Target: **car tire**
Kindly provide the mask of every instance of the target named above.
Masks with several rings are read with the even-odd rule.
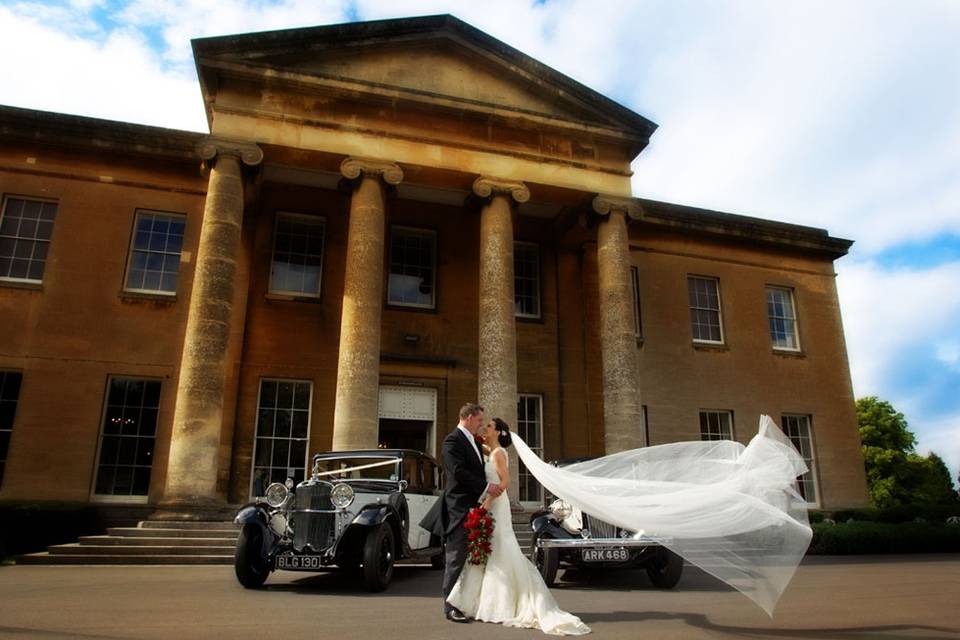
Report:
[[[533,562],[544,581],[547,587],[554,586],[559,565],[559,554],[556,549],[548,548],[542,548],[537,545],[538,537],[536,536],[532,542],[531,553]]]
[[[235,551],[235,574],[241,585],[249,589],[256,589],[262,587],[270,572],[269,567],[262,557],[263,533],[261,527],[255,524],[245,524],[239,534]]]
[[[364,581],[368,590],[376,592],[383,591],[389,584],[393,575],[395,549],[393,532],[389,524],[383,523],[372,529],[367,536],[364,544],[363,557],[363,567]]]
[[[651,582],[657,587],[663,589],[672,589],[679,582],[683,569],[683,560],[680,556],[665,548],[659,548],[646,566],[646,571]]]

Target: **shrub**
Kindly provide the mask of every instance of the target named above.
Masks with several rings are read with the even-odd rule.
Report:
[[[960,527],[936,523],[908,523],[894,524],[878,522],[855,522],[844,523],[838,520],[837,525],[813,524],[814,535],[808,553],[818,555],[909,553],[960,552]]]
[[[0,558],[45,550],[50,545],[74,542],[79,536],[103,533],[103,525],[95,508],[83,503],[35,502],[0,502]]]

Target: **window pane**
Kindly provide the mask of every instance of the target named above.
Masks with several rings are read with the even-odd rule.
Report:
[[[182,246],[182,230],[185,224],[185,216],[150,212],[138,212],[135,224],[136,231],[132,239],[130,258],[125,285],[127,289],[169,293],[175,293]],[[170,235],[173,229],[180,229],[180,233]]]
[[[107,403],[101,433],[100,451],[95,489],[95,494],[143,496],[147,495],[151,471],[159,401],[161,381],[124,378],[110,378],[106,389]]]
[[[298,482],[304,478],[305,459],[308,445],[309,401],[313,385],[308,381],[284,380],[262,380],[254,446],[254,472],[250,480],[250,491],[253,496],[260,495],[266,484],[273,481],[283,482],[287,477],[289,467],[296,469],[294,480]]]
[[[514,244],[514,278],[515,300],[515,315],[522,317],[540,317],[540,268],[539,247],[534,244],[518,242]]]
[[[390,240],[390,259],[388,283],[388,303],[398,305],[432,308],[434,304],[435,233],[428,231],[400,228],[392,228]]]
[[[517,415],[517,433],[537,455],[542,456],[543,452],[542,441],[542,432],[543,426],[541,412],[542,396],[526,394],[522,394],[518,396]],[[519,499],[524,502],[541,502],[543,498],[542,488],[522,462],[518,463],[519,485]]]
[[[796,320],[794,308],[792,291],[788,289],[768,287],[766,291],[767,297],[767,308],[769,320],[771,340],[774,348],[779,349],[797,350],[799,346],[797,337]]]
[[[783,430],[800,453],[807,465],[808,471],[797,479],[797,488],[801,495],[810,503],[818,503],[818,498],[814,471],[815,465],[812,443],[811,426],[811,419],[809,415],[782,415],[781,420],[781,426]]]
[[[270,291],[316,297],[320,295],[322,255],[325,221],[321,218],[317,218],[281,213],[277,215],[272,259]]]

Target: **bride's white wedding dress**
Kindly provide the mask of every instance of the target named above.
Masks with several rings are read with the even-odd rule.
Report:
[[[561,610],[533,564],[527,559],[520,548],[512,528],[509,499],[505,493],[492,501],[490,512],[495,521],[491,542],[491,553],[485,565],[473,565],[467,562],[447,601],[468,616],[479,620],[513,627],[536,628],[553,635],[581,635],[590,633],[590,629],[578,617]],[[486,461],[485,472],[488,482],[499,483],[500,479],[492,461]],[[507,455],[503,449],[497,449],[492,455]]]

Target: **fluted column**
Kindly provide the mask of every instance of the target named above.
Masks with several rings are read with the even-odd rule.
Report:
[[[385,184],[398,185],[403,177],[402,169],[394,163],[358,158],[347,158],[341,165],[341,173],[353,182],[354,189],[351,200],[341,324],[336,396],[333,431],[333,450],[376,448],[378,443],[378,412],[381,315],[383,300],[383,268],[385,241]]]
[[[633,298],[630,271],[630,258],[627,225],[628,218],[638,219],[641,214],[639,205],[632,199],[597,196],[593,202],[593,208],[602,217],[598,229],[598,261],[600,328],[604,409],[605,452],[608,454],[645,446],[643,424],[638,355],[633,323]]]
[[[500,417],[515,429],[517,417],[517,379],[513,236],[513,205],[529,200],[530,194],[528,188],[520,182],[480,176],[473,184],[474,193],[484,199],[481,211],[479,265],[479,346],[478,397],[488,418]],[[517,466],[514,462],[511,467],[511,497],[517,496]]]
[[[204,139],[197,147],[199,154],[210,165],[209,184],[205,204],[181,360],[164,495],[158,506],[169,517],[203,517],[199,510],[224,506],[224,497],[217,492],[218,462],[221,436],[226,375],[226,357],[234,297],[243,213],[243,184],[240,162],[252,166],[259,164],[263,157],[262,149],[253,144],[211,138]]]

